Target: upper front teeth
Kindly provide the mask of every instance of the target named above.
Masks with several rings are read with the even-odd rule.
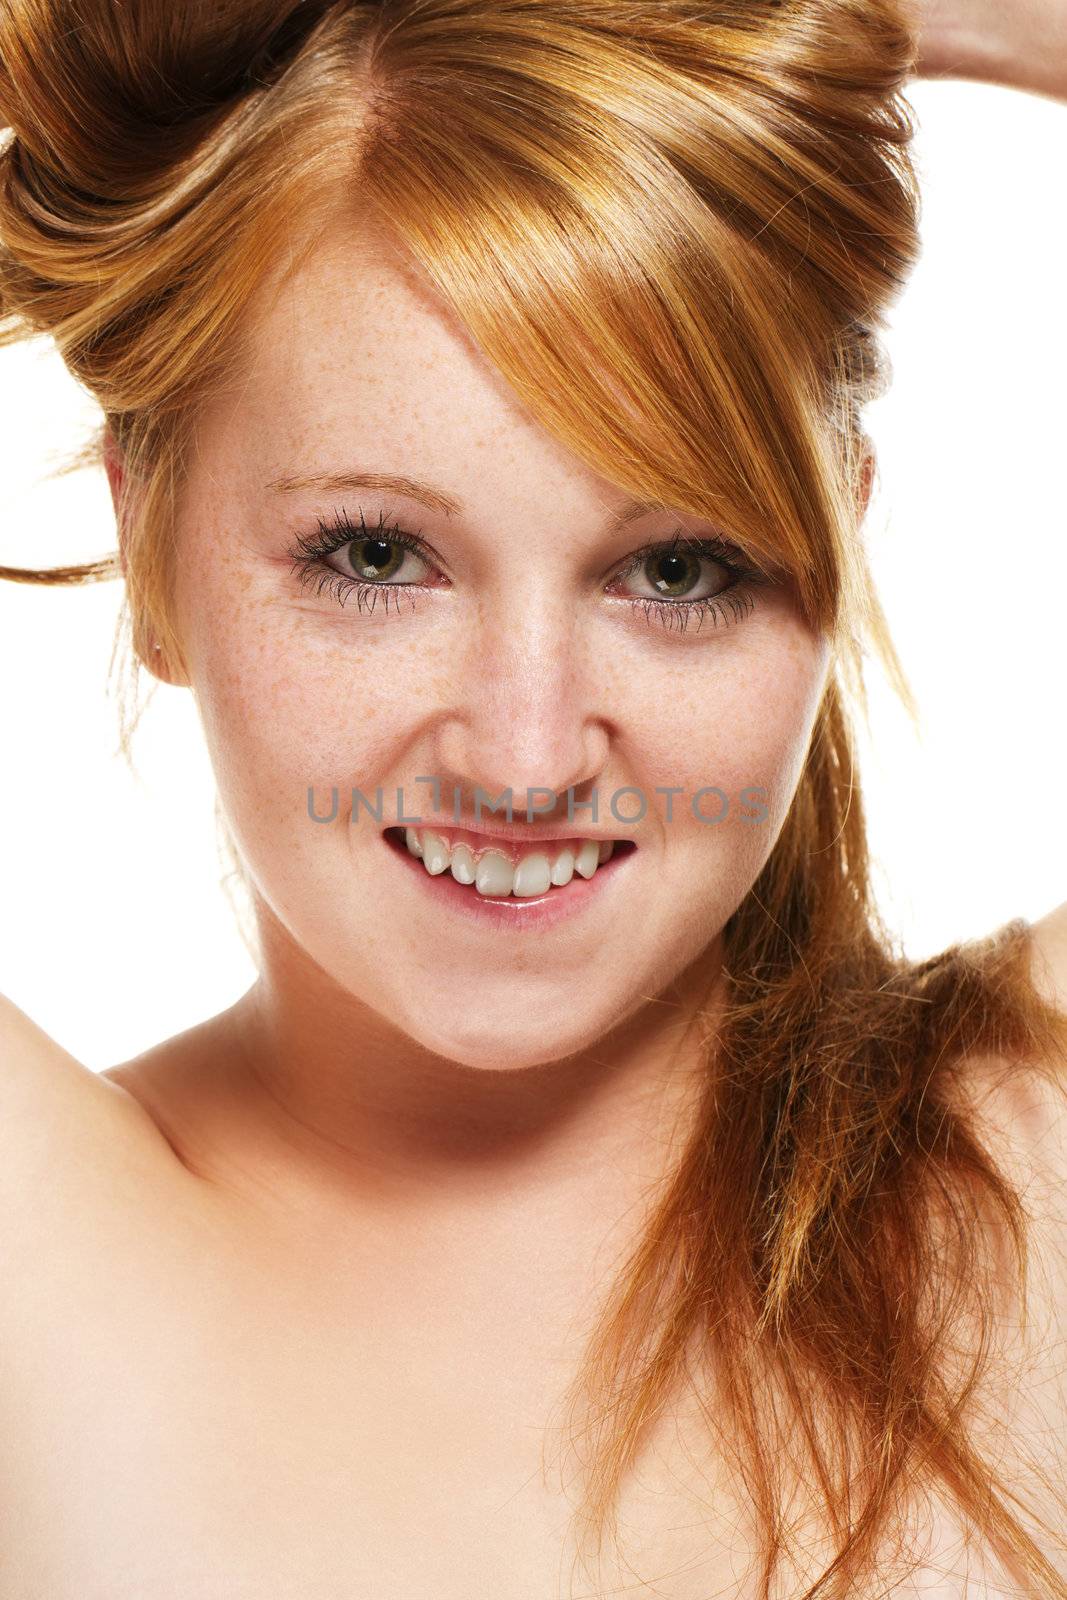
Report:
[[[614,841],[581,840],[576,850],[567,844],[551,856],[537,849],[515,861],[501,850],[488,847],[478,849],[477,856],[467,843],[458,841],[453,844],[436,832],[408,827],[405,833],[407,848],[413,856],[421,859],[427,872],[437,875],[449,869],[456,882],[474,885],[482,895],[528,897],[544,894],[552,886],[565,887],[575,871],[588,880],[612,854]]]

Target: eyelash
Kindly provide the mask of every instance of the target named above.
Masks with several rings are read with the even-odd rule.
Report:
[[[753,611],[756,604],[754,589],[775,582],[765,571],[745,561],[736,546],[718,537],[696,539],[677,530],[671,539],[648,543],[632,553],[614,581],[629,579],[650,557],[682,551],[698,559],[710,560],[721,566],[732,579],[730,587],[716,595],[693,600],[629,596],[620,597],[643,612],[647,622],[685,630],[695,618],[699,627],[708,616],[728,627]],[[404,548],[425,561],[430,560],[428,548],[418,534],[411,534],[397,524],[386,525],[381,513],[377,525],[369,529],[360,511],[358,528],[343,509],[330,521],[317,519],[317,532],[298,535],[289,553],[302,588],[313,586],[316,597],[329,591],[343,607],[347,596],[355,590],[358,611],[368,602],[371,611],[382,595],[387,613],[390,595],[398,612],[400,590],[417,589],[419,584],[373,583],[348,576],[327,565],[326,558],[353,541],[371,539]]]

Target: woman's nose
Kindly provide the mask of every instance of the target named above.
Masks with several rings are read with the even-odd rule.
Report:
[[[573,611],[568,617],[557,605],[547,610],[529,606],[509,624],[488,626],[466,657],[461,675],[455,681],[455,702],[440,725],[438,752],[442,770],[494,796],[510,788],[517,811],[526,806],[526,789],[549,789],[559,796],[595,777],[606,761],[610,732],[597,697],[595,674],[576,629]]]

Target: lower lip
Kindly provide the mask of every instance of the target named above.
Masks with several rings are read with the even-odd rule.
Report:
[[[636,853],[627,840],[588,880],[576,873],[566,886],[552,888],[542,895],[526,897],[498,897],[481,895],[473,885],[462,885],[454,879],[450,870],[434,875],[428,873],[419,858],[413,856],[403,840],[385,832],[382,837],[391,853],[421,881],[427,891],[441,903],[483,924],[513,930],[544,930],[589,908],[598,897],[602,898],[627,870],[627,864]]]

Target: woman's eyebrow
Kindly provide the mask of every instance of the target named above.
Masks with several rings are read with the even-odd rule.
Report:
[[[403,495],[449,515],[461,513],[464,508],[463,502],[441,488],[404,475],[346,470],[334,473],[302,474],[285,475],[271,480],[264,486],[272,492],[289,493],[311,489],[327,493],[337,493],[353,489],[368,489]],[[655,502],[631,500],[608,520],[607,532],[615,532],[647,513],[667,508]]]
[[[447,515],[463,511],[463,503],[442,489],[403,475],[357,471],[343,471],[332,473],[286,475],[269,481],[264,487],[273,492],[288,493],[311,489],[331,493],[360,488],[403,494]]]

